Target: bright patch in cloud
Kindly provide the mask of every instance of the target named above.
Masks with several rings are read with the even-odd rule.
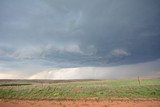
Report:
[[[129,65],[124,65],[113,67],[86,67],[68,68],[56,68],[48,70],[43,71],[33,75],[28,78],[29,79],[113,79],[130,78],[137,78],[138,76],[143,77],[156,77],[160,76],[159,69],[158,65],[157,64],[160,60],[158,60],[156,61],[150,62],[137,64]],[[154,70],[153,68],[154,66]]]
[[[118,57],[125,56],[129,56],[131,54],[129,53],[123,49],[113,49],[115,50],[111,51],[111,54],[114,56]]]

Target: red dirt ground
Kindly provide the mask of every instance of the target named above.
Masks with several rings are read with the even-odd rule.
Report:
[[[0,107],[160,107],[160,100],[120,100],[122,101],[106,100],[98,101],[94,100],[90,100],[84,101],[86,100],[79,100],[73,101],[69,100],[57,101],[52,100],[54,101],[36,101],[20,100],[0,100]]]

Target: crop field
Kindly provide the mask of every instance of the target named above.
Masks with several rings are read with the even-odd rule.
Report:
[[[130,98],[128,99],[137,98],[142,98],[146,99],[151,98],[160,100],[160,79],[142,79],[139,81],[136,79],[131,79],[129,80],[0,80],[0,99],[6,99],[27,100],[67,100],[88,99],[92,99],[101,100],[113,98]]]

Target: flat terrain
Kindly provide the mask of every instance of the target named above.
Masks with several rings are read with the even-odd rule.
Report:
[[[160,97],[160,79],[143,79],[139,81],[135,79],[132,80],[67,80],[69,81],[61,80],[11,80],[0,80],[0,99],[9,99],[38,100],[59,100],[72,99],[70,100],[79,99],[99,99],[120,98],[155,98],[159,99]]]
[[[54,104],[54,107],[89,107],[129,107],[134,105],[134,107],[160,107],[160,79],[140,79],[140,82],[136,79],[131,79],[129,80],[65,80],[11,80],[0,80],[0,106],[5,107],[23,107],[32,107],[39,107],[43,106],[48,107],[52,107]]]

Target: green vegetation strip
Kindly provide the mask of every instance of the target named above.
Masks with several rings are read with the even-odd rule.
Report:
[[[14,84],[0,84],[0,86],[17,86],[28,85],[32,85],[30,84],[16,84],[12,83]]]
[[[137,80],[111,80],[91,81],[80,81],[72,82],[54,83],[46,84],[48,83],[28,85],[30,86],[21,85],[20,87],[12,87],[8,88],[6,87],[0,88],[0,98],[3,99],[18,99],[37,100],[50,100],[54,99],[58,100],[65,99],[87,99],[98,98],[98,99],[115,98],[156,98],[160,99],[160,80],[158,79],[144,79],[139,81],[142,82],[139,84]]]

